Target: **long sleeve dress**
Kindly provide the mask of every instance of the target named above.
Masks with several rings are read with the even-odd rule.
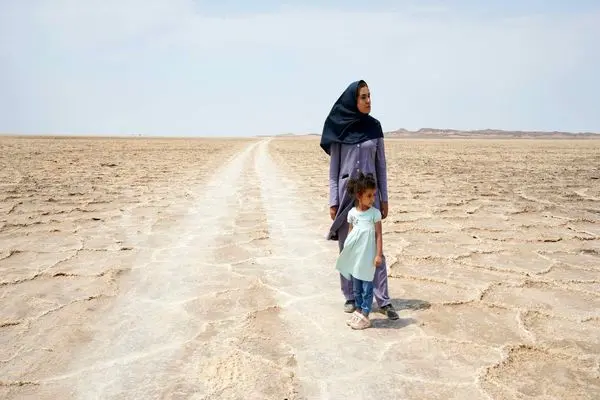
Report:
[[[384,138],[377,138],[354,145],[335,143],[331,144],[330,157],[329,184],[329,206],[338,206],[338,212],[329,232],[328,239],[338,240],[338,231],[346,222],[347,214],[354,205],[354,200],[347,192],[347,185],[349,178],[357,175],[360,170],[365,174],[372,173],[375,177],[377,184],[377,193],[375,203],[376,208],[381,209],[381,202],[388,202],[387,169],[384,142]]]

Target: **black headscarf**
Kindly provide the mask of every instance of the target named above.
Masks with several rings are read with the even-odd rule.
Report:
[[[383,134],[380,122],[376,119],[367,114],[361,113],[357,107],[357,97],[359,85],[365,81],[359,80],[350,84],[334,104],[328,116],[325,121],[321,138],[320,147],[329,155],[331,143],[356,144],[361,143],[367,140],[381,138]]]

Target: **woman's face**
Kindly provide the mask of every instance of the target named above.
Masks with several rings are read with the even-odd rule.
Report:
[[[363,86],[365,87],[360,88],[358,94],[357,103],[357,107],[360,112],[364,114],[369,114],[371,110],[371,101],[369,88],[367,86]]]

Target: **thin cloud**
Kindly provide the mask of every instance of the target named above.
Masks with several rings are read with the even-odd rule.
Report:
[[[374,98],[374,113],[387,129],[424,127],[600,130],[600,117],[588,104],[598,101],[599,80],[591,70],[599,68],[600,12],[513,15],[494,17],[475,12],[411,3],[395,8],[393,12],[284,7],[271,11],[237,13],[231,18],[203,12],[197,2],[180,0],[87,1],[59,0],[51,2],[7,2],[0,5],[1,85],[9,90],[0,91],[0,131],[90,133],[132,133],[187,135],[251,134],[318,131],[332,103],[349,82],[362,77],[370,83]],[[581,98],[564,97],[574,83],[581,86]]]

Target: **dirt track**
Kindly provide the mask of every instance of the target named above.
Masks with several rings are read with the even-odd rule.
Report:
[[[0,396],[9,399],[184,399],[284,399],[366,397],[410,399],[504,399],[534,397],[592,399],[600,393],[599,234],[594,213],[594,189],[576,181],[570,187],[582,200],[575,204],[554,195],[540,196],[540,186],[510,187],[510,172],[501,181],[489,167],[471,173],[471,183],[481,179],[478,193],[443,191],[434,173],[410,178],[411,160],[396,164],[395,144],[389,145],[392,213],[385,226],[385,247],[391,267],[391,294],[401,314],[400,321],[388,321],[374,314],[374,328],[358,333],[346,327],[337,275],[333,269],[337,245],[323,239],[328,224],[324,202],[326,163],[312,139],[268,140],[196,145],[151,142],[136,152],[151,152],[155,157],[137,156],[115,150],[107,151],[102,159],[75,172],[66,165],[71,158],[90,163],[95,142],[68,142],[75,151],[65,151],[63,143],[32,154],[20,139],[2,139],[3,149],[30,156],[13,165],[5,159],[0,244]],[[490,194],[499,189],[516,193],[520,198],[496,204]],[[456,170],[448,187],[471,188]],[[55,164],[65,168],[53,178],[43,181]],[[194,159],[193,153],[202,149],[212,160]],[[436,160],[423,164],[432,172]],[[215,168],[218,160],[226,160],[224,167]]]

